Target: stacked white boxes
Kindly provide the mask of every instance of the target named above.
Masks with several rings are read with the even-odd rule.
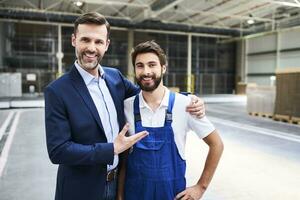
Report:
[[[22,95],[22,78],[21,73],[0,73],[0,97],[21,97]]]
[[[255,84],[248,84],[247,87],[246,91],[247,97],[247,109],[248,113],[260,115],[264,115],[273,116],[274,112],[275,105],[276,87],[274,86],[258,86]]]

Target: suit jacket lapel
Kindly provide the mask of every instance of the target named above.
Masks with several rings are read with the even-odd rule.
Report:
[[[84,81],[81,76],[77,70],[75,66],[74,65],[70,72],[71,79],[73,84],[77,90],[80,95],[83,99],[86,105],[92,114],[92,115],[96,121],[102,131],[104,132],[103,126],[96,107],[84,82]]]

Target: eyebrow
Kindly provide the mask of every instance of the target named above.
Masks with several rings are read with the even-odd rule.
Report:
[[[150,61],[145,64],[156,64],[159,62],[155,61]],[[134,65],[144,64],[143,62],[139,62]]]
[[[87,40],[85,39],[89,40],[93,40],[89,37],[84,36],[79,38],[81,39],[79,40]],[[96,39],[95,40],[95,41],[99,41],[103,42],[104,40],[100,38]]]
[[[90,38],[88,37],[84,37],[86,36],[78,38],[81,40],[86,40],[86,39],[90,40]]]

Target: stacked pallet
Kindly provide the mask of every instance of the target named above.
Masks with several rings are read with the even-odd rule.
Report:
[[[238,82],[236,86],[236,94],[241,95],[245,95],[246,94],[246,90],[247,84],[243,82]]]
[[[275,97],[276,87],[272,86],[258,86],[255,84],[248,84],[247,87],[246,91],[247,97],[247,110],[250,115],[253,115],[267,117],[272,117],[274,113],[275,101]]]
[[[300,68],[289,69],[279,70],[276,73],[276,82],[277,88],[276,95],[275,108],[275,112],[274,119],[277,120],[292,122],[296,123],[300,123]]]

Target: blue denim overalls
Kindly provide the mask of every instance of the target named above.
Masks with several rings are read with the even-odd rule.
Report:
[[[177,147],[175,143],[173,130],[171,126],[172,122],[172,110],[175,98],[175,93],[170,92],[168,107],[166,111],[165,123],[163,127],[142,127],[139,105],[139,97],[137,94],[134,101],[135,133],[145,130],[149,132],[148,136],[138,142],[133,146],[133,150],[128,156],[125,185],[125,200],[173,200],[175,196],[186,188],[185,172],[186,168],[186,163],[179,154]]]

